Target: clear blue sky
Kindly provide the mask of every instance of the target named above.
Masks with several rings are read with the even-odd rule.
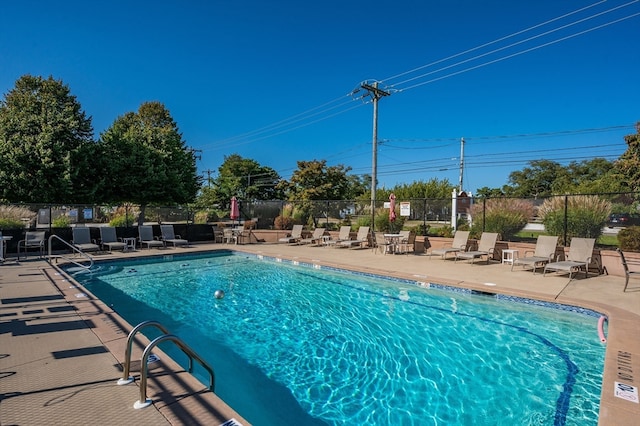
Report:
[[[92,119],[96,138],[119,116],[136,109],[145,101],[160,101],[170,110],[188,146],[203,151],[198,166],[204,176],[209,169],[214,177],[225,156],[237,154],[273,168],[288,179],[299,160],[326,159],[329,165],[344,164],[358,174],[371,173],[373,106],[349,95],[363,81],[380,81],[380,87],[393,93],[379,101],[378,164],[379,187],[435,178],[459,184],[460,138],[465,137],[464,187],[468,192],[484,186],[502,187],[512,170],[521,170],[530,159],[549,159],[563,163],[596,157],[614,159],[627,149],[622,136],[635,133],[634,124],[640,120],[640,1],[540,0],[536,1],[474,0],[331,0],[312,2],[295,0],[127,1],[92,2],[71,0],[60,2],[24,0],[3,3],[0,30],[0,90],[4,96],[22,74],[52,76],[68,85]]]

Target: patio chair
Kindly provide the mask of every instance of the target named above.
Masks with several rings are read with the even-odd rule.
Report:
[[[393,253],[395,250],[396,243],[393,241],[385,237],[383,232],[374,232],[374,239],[375,239],[373,247],[374,251],[377,249],[384,254]]]
[[[414,247],[416,236],[415,232],[408,232],[408,236],[405,238],[401,237],[399,243],[395,252],[402,254],[407,254],[415,251],[415,247]]]
[[[339,232],[338,237],[335,239],[329,239],[324,241],[324,244],[328,246],[334,246],[334,247],[341,243],[345,241],[349,241],[351,238],[350,239],[351,227],[348,225],[344,225],[346,226],[341,226]]]
[[[233,228],[224,228],[223,231],[223,239],[224,243],[230,244],[231,243],[237,244],[238,240],[238,236],[236,232],[235,232]]]
[[[99,226],[100,234],[100,241],[103,251],[107,247],[110,254],[114,248],[124,251],[127,247],[126,243],[121,240],[117,238],[116,228],[111,226]]]
[[[533,251],[525,251],[524,256],[520,258],[513,259],[511,267],[512,272],[515,265],[523,265],[523,269],[527,266],[532,267],[534,275],[538,266],[543,267],[548,263],[553,261],[557,248],[558,236],[546,236],[542,235],[537,238],[535,250]]]
[[[362,248],[365,243],[369,244],[369,232],[370,226],[361,226],[358,230],[355,240],[348,240],[337,243],[341,247],[345,247],[350,248],[358,246]]]
[[[302,239],[302,235],[303,225],[293,225],[293,230],[292,228],[291,234],[286,237],[281,238],[277,241],[291,244],[294,243],[298,243],[299,240]]]
[[[498,236],[498,234],[496,233],[483,232],[478,246],[477,250],[472,251],[460,252],[456,252],[455,257],[455,262],[459,259],[470,259],[473,265],[475,258],[481,258],[486,255],[486,261],[488,265],[490,259],[493,257]]]
[[[165,247],[164,242],[154,238],[153,234],[153,230],[152,226],[148,225],[142,225],[138,227],[139,239],[141,247],[147,246],[148,249],[151,249],[151,247]]]
[[[467,247],[470,231],[462,231],[458,230],[455,233],[451,246],[449,246],[430,250],[430,255],[440,255],[442,259],[445,259],[447,254],[450,253],[465,252]],[[431,256],[428,257],[431,258]]]
[[[588,277],[589,265],[591,263],[593,251],[595,243],[595,239],[591,238],[584,238],[572,237],[570,244],[569,251],[564,261],[546,263],[543,273],[543,277],[546,274],[547,270],[559,272],[568,272],[571,281],[573,278],[573,273],[578,273],[584,266],[585,270],[585,278]]]
[[[28,256],[28,249],[39,249],[39,257],[42,258],[44,254],[45,244],[45,231],[27,231],[25,235],[25,239],[18,241],[18,260],[20,260],[20,254],[23,249],[25,254],[25,260]]]
[[[90,229],[84,226],[80,227],[76,226],[77,227],[72,228],[72,245],[82,252],[99,251],[101,247],[93,241],[90,237]]]
[[[224,241],[224,237],[223,230],[221,229],[217,226],[213,226],[213,229],[214,243],[223,243]]]
[[[310,238],[304,238],[299,241],[299,244],[303,244],[320,245],[323,241],[323,237],[325,233],[326,229],[323,227],[319,227],[314,230],[314,231]]]
[[[624,269],[625,275],[625,285],[622,292],[626,292],[630,277],[640,277],[640,271],[630,271],[628,262],[627,262],[623,253],[618,247],[616,250],[619,253],[621,260],[622,265]],[[634,263],[634,265],[638,265],[638,263]]]
[[[174,249],[179,245],[188,246],[188,240],[182,239],[180,235],[176,235],[174,229],[173,225],[160,225],[162,237],[162,239],[165,243],[165,244],[169,243],[173,244]]]

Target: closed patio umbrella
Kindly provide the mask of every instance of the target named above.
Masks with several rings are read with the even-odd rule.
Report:
[[[237,198],[234,195],[231,199],[231,208],[230,217],[232,221],[239,219],[240,215],[239,210],[239,206]]]
[[[390,203],[389,210],[389,221],[393,223],[396,219],[395,206],[396,197],[392,192],[389,197]]]

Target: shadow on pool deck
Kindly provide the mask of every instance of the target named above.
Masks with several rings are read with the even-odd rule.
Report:
[[[35,259],[18,263],[10,261],[0,265],[0,380],[2,384],[0,400],[0,424],[53,424],[80,425],[97,423],[149,425],[170,424],[197,424],[218,425],[232,418],[245,425],[250,423],[229,408],[201,383],[159,351],[161,361],[150,365],[152,376],[148,382],[147,396],[154,401],[154,408],[135,410],[132,405],[141,396],[137,383],[121,387],[115,384],[120,375],[127,334],[133,328],[101,301],[95,299],[47,262]],[[357,250],[271,244],[240,245],[203,244],[179,249],[147,250],[130,253],[98,254],[96,260],[147,255],[164,255],[224,248],[317,264],[405,278],[422,282],[431,282],[585,307],[609,316],[608,334],[599,425],[633,424],[640,416],[640,405],[614,395],[615,381],[639,388],[640,381],[640,280],[632,281],[626,293],[622,292],[624,278],[602,275],[570,280],[565,276],[535,274],[496,263],[474,265],[420,255],[381,255],[366,249]],[[140,359],[142,345],[136,345],[132,359]]]

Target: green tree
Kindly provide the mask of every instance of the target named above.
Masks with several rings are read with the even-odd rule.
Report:
[[[90,117],[86,116],[75,96],[71,94],[69,87],[59,80],[26,75],[16,81],[15,88],[8,92],[0,103],[0,198],[13,202],[69,203],[76,202],[92,202],[96,189],[94,183],[97,170],[89,163],[94,156],[93,130]]]
[[[627,149],[615,164],[617,171],[619,171],[623,178],[623,184],[630,190],[634,192],[640,191],[640,121],[636,123],[636,134],[625,135],[624,139],[627,144]]]
[[[284,191],[295,206],[294,218],[316,221],[317,217],[326,215],[331,212],[326,212],[327,207],[326,203],[318,203],[313,201],[326,200],[345,200],[350,193],[351,182],[347,174],[351,169],[342,165],[327,166],[326,160],[314,160],[310,161],[297,161],[298,169],[294,171],[290,181],[281,181],[278,187]],[[331,203],[330,207],[337,211],[331,213],[337,214],[343,206],[338,203]]]
[[[232,196],[237,196],[246,200],[270,200],[283,198],[283,193],[276,187],[281,178],[274,169],[261,165],[255,160],[244,158],[237,154],[233,154],[225,158],[218,170],[218,176],[213,181],[213,203],[223,206],[229,205]]]
[[[164,105],[158,102],[142,103],[137,112],[130,112],[118,118],[101,136],[101,145],[105,167],[102,182],[103,202],[130,202],[139,204],[141,211],[138,221],[143,222],[146,205],[151,204],[183,204],[193,202],[201,185],[201,178],[198,176],[193,151],[187,148],[177,125]]]
[[[545,197],[554,194],[554,183],[565,178],[565,176],[568,172],[563,166],[556,162],[548,160],[534,160],[529,162],[530,167],[526,167],[521,171],[514,171],[509,176],[510,192],[505,195],[520,197]]]

